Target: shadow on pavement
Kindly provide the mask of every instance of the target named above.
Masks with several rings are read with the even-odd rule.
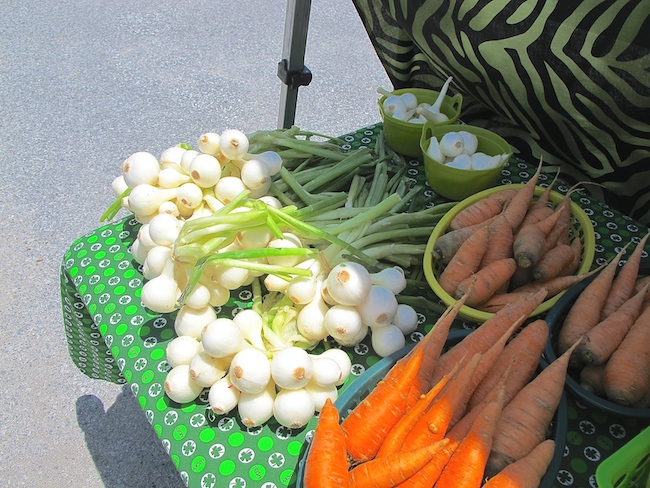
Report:
[[[85,395],[78,398],[76,403],[77,421],[84,433],[86,444],[105,487],[110,488],[181,488],[185,486],[170,458],[163,448],[162,444],[152,428],[128,386],[124,386],[111,407],[106,412],[101,401],[93,395]]]

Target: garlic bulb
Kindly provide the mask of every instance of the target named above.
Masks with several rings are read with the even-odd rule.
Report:
[[[397,295],[405,289],[407,284],[406,282],[404,270],[399,266],[395,266],[391,267],[385,268],[378,272],[370,274],[372,285],[380,285],[389,289],[395,295]]]
[[[355,306],[363,302],[370,292],[371,282],[370,274],[364,266],[355,262],[345,262],[337,265],[331,270],[327,277],[326,283],[327,291],[334,301],[342,305]]]
[[[240,330],[236,324],[232,319],[224,318],[218,318],[206,324],[201,333],[201,340],[205,351],[212,356],[217,358],[230,356],[235,354],[246,347],[251,347],[245,340]]]
[[[385,287],[380,285],[372,285],[370,292],[365,301],[356,307],[360,314],[362,322],[370,327],[379,327],[387,325],[391,323],[398,307],[398,303],[396,298],[392,291]]]
[[[337,401],[338,395],[338,391],[337,387],[333,385],[329,386],[322,386],[317,384],[312,380],[303,388],[309,393],[314,404],[315,411],[319,413],[328,398],[333,402]]]
[[[337,385],[343,376],[343,373],[339,364],[334,358],[328,357],[324,357],[320,355],[311,355],[313,366],[313,373],[310,381],[320,386],[326,387]]]
[[[229,375],[226,375],[211,386],[208,395],[208,403],[213,412],[220,415],[228,413],[236,407],[240,398],[240,391],[231,383]]]
[[[181,364],[171,369],[167,374],[164,384],[164,388],[167,395],[170,399],[178,403],[186,403],[195,400],[203,390],[203,387],[197,383],[191,378],[189,370],[189,365],[185,364]]]
[[[309,354],[304,350],[298,347],[292,346],[281,350],[275,353],[271,362],[271,372],[273,380],[279,388],[296,389],[304,387],[313,375],[313,363]]]
[[[200,309],[196,309],[191,307],[186,304],[178,310],[174,323],[174,328],[178,336],[182,336],[186,335],[199,339],[205,325],[217,318],[215,310],[211,306],[207,305]]]
[[[160,170],[160,166],[159,162],[155,156],[145,151],[141,151],[133,154],[124,160],[121,166],[125,182],[129,188],[134,188],[138,185],[143,184],[156,185],[158,174]]]
[[[340,386],[346,381],[349,376],[351,372],[352,367],[352,363],[350,357],[348,353],[341,349],[336,348],[332,348],[324,351],[318,357],[325,358],[330,358],[336,361],[338,364],[342,373],[342,376],[336,384],[336,386]]]
[[[195,382],[203,387],[210,387],[219,380],[225,376],[228,368],[228,361],[221,358],[215,358],[202,351],[201,351],[192,358],[189,365],[191,377]]]
[[[273,406],[276,396],[275,385],[271,381],[261,393],[252,394],[241,392],[238,405],[238,412],[241,419],[242,423],[248,427],[253,427],[258,426],[268,421],[273,415]]]
[[[371,344],[376,353],[382,357],[385,357],[399,350],[405,346],[405,337],[399,328],[392,324],[390,324],[384,327],[373,328],[371,335]]]
[[[261,350],[254,348],[248,348],[240,351],[234,356],[230,365],[229,374],[231,383],[241,391],[246,393],[253,394],[259,393],[266,388],[271,378],[271,368],[269,360]]]
[[[463,140],[464,153],[470,155],[474,154],[478,148],[478,139],[476,135],[464,130],[457,131]]]
[[[418,324],[418,317],[417,313],[410,305],[404,304],[399,304],[395,315],[393,319],[393,324],[398,327],[405,336],[415,331]]]
[[[183,364],[189,365],[191,360],[201,349],[201,343],[193,337],[189,336],[179,336],[169,342],[166,348],[166,358],[168,363],[173,367]]]
[[[333,305],[326,313],[324,319],[324,326],[332,338],[342,345],[354,345],[361,334],[364,334],[359,341],[365,337],[365,331],[367,330],[367,325],[363,323],[360,313],[355,307],[343,305]]]
[[[288,428],[298,428],[302,427],[310,421],[315,412],[315,406],[311,395],[304,387],[297,389],[281,389],[277,395],[273,404],[273,415],[278,422]]]
[[[461,135],[457,132],[446,132],[440,139],[439,143],[441,152],[447,157],[454,158],[459,155],[463,153],[464,145],[463,139]]]

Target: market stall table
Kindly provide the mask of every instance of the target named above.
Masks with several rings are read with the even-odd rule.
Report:
[[[163,385],[168,366],[165,357],[166,344],[175,337],[173,323],[175,314],[155,314],[145,309],[140,300],[143,278],[140,267],[129,254],[129,247],[136,237],[139,225],[130,215],[101,227],[77,239],[64,256],[61,269],[61,293],[64,323],[70,356],[81,372],[90,377],[120,384],[127,383],[188,487],[207,488],[221,486],[270,488],[295,485],[298,462],[315,427],[316,417],[302,429],[290,429],[271,421],[260,427],[246,428],[234,413],[219,416],[207,408],[207,390],[194,402],[180,405],[170,400],[164,393]],[[564,455],[555,486],[596,486],[595,471],[600,462],[616,451],[648,425],[649,419],[617,417],[596,410],[568,395],[569,422]],[[601,264],[621,246],[644,235],[648,229],[578,191],[573,198],[590,216],[596,232],[595,267]],[[353,364],[352,374],[345,387],[380,359],[371,349],[367,339],[350,350]],[[348,148],[373,147],[383,127],[380,123],[343,136]],[[502,173],[502,184],[525,182],[534,173],[534,166],[512,159]],[[217,312],[228,317],[241,308],[250,307],[250,289],[243,288],[232,294],[230,301]],[[420,326],[410,339],[416,342],[437,320],[439,313],[418,308]],[[409,174],[415,181],[424,182],[424,172],[419,163],[407,160]],[[428,189],[416,203],[429,206],[441,200]],[[474,328],[476,324],[457,320],[453,328]],[[539,183],[543,185],[551,179],[542,173]],[[568,188],[559,184],[558,190],[565,193]]]

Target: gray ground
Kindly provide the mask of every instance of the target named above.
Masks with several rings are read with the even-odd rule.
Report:
[[[275,67],[281,58],[286,4],[279,0],[201,2],[158,0],[87,0],[48,2],[5,0],[0,3],[0,175],[0,349],[0,486],[97,487],[177,487],[184,486],[131,393],[116,385],[88,379],[77,370],[69,358],[64,337],[58,289],[60,259],[74,239],[99,226],[98,218],[113,200],[110,183],[119,173],[119,164],[127,155],[143,149],[158,155],[164,148],[184,141],[193,144],[201,133],[236,128],[245,132],[276,128],[281,90]],[[336,136],[378,121],[375,88],[390,85],[352,5],[348,0],[330,0],[313,4],[305,62],[315,75],[311,85],[300,90],[296,125]]]

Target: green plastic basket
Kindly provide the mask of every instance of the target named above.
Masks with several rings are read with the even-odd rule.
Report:
[[[603,461],[597,468],[596,473],[596,480],[599,488],[645,488],[650,486],[650,428],[649,426],[630,441]]]

